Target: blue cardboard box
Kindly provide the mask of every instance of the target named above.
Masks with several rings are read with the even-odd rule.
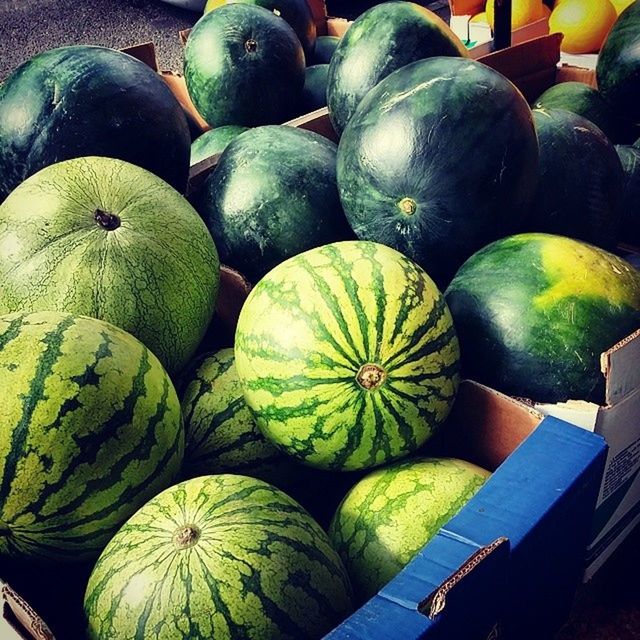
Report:
[[[580,578],[597,496],[603,473],[607,447],[603,438],[558,419],[542,416],[530,408],[477,383],[464,381],[440,447],[442,454],[458,456],[494,470],[493,475],[460,512],[453,517],[394,580],[326,637],[331,640],[415,639],[419,638],[456,640],[496,638],[537,639],[549,637],[565,622]]]

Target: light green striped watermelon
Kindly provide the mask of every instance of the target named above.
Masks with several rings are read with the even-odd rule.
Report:
[[[173,481],[182,461],[184,441],[179,402],[171,381],[155,356],[133,336],[101,320],[54,312],[0,316],[0,554],[29,559],[71,562],[97,557],[113,534],[134,511]]]
[[[108,321],[136,336],[154,353],[171,373],[179,371],[191,358],[204,334],[213,313],[219,281],[218,256],[213,241],[200,217],[183,196],[158,177],[139,167],[113,158],[85,157],[50,165],[29,178],[14,190],[0,207],[0,313],[54,310],[95,317]]]
[[[368,241],[347,241],[326,245],[295,256],[275,267],[254,287],[240,313],[235,344],[236,365],[246,400],[265,436],[291,455],[309,465],[333,470],[351,470],[373,467],[407,455],[425,443],[448,414],[458,386],[459,355],[458,342],[447,305],[434,283],[420,267],[394,249]]]
[[[100,557],[89,580],[85,596],[85,610],[88,620],[89,637],[93,640],[232,640],[319,639],[351,612],[351,589],[345,569],[323,530],[296,502],[274,487],[259,480],[237,475],[223,474],[189,480],[168,489],[149,502],[132,517],[112,539]]]
[[[490,472],[468,462],[451,458],[418,458],[405,461],[374,471],[358,482],[349,492],[337,509],[329,529],[330,538],[343,559],[352,581],[357,600],[363,601],[373,596],[405,566],[453,515],[457,513],[485,482]]]
[[[192,375],[185,381],[186,386],[182,400],[182,409],[185,422],[186,442],[183,475],[189,477],[227,472],[248,475],[281,486],[280,481],[286,482],[286,476],[294,472],[287,456],[263,436],[246,404],[236,370],[232,348],[225,348],[203,358],[196,367]]]

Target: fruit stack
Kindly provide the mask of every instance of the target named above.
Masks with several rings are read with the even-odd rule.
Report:
[[[125,54],[98,47],[70,46],[40,54],[14,71],[0,88],[0,556],[19,575],[70,575],[82,564],[74,632],[60,620],[61,637],[120,638],[320,638],[393,577],[486,480],[490,471],[433,453],[434,435],[444,430],[463,375],[511,394],[549,403],[569,398],[602,401],[597,362],[601,352],[640,326],[640,272],[613,253],[620,238],[640,233],[638,135],[640,0],[622,12],[603,47],[599,69],[601,94],[566,92],[533,112],[514,84],[470,57],[448,26],[428,10],[409,2],[382,3],[360,15],[340,41],[321,41],[310,31],[305,1],[211,4],[190,35],[185,52],[185,75],[190,96],[217,136],[218,165],[189,201],[184,197],[191,145],[185,114],[158,75]],[[307,59],[326,61],[326,98],[338,145],[314,133],[278,124],[302,108]],[[224,339],[213,310],[219,299],[220,261],[243,272],[253,284],[231,340]],[[612,143],[627,143],[620,160]]]

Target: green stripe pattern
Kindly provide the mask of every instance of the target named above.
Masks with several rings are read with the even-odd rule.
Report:
[[[325,245],[289,259],[272,270],[252,290],[240,314],[235,343],[236,366],[246,400],[265,436],[291,455],[309,465],[334,470],[352,470],[373,467],[404,456],[419,448],[434,432],[448,414],[458,386],[459,358],[458,342],[447,305],[431,279],[421,268],[392,248],[366,241],[348,241]]]
[[[373,596],[397,574],[422,548],[452,516],[457,513],[485,482],[490,472],[468,462],[451,458],[416,458],[391,465],[368,474],[351,489],[338,508],[329,528],[330,539],[340,554],[350,575],[357,601],[362,602]]]
[[[182,409],[185,422],[186,443],[183,476],[190,477],[228,472],[237,473],[258,478],[284,488],[288,476],[295,474],[295,467],[287,456],[263,436],[246,404],[236,370],[233,349],[225,348],[206,356],[197,364],[193,373],[187,381],[182,401]]]
[[[56,312],[0,316],[0,548],[0,554],[38,560],[71,562],[97,557],[110,538],[134,511],[175,479],[185,450],[179,402],[171,381],[155,356],[134,337],[104,321]]]
[[[219,261],[213,241],[203,221],[185,198],[158,177],[139,167],[112,158],[86,157],[66,161],[49,166],[29,178],[13,191],[0,207],[0,314],[19,312],[55,310],[103,319],[134,335],[153,351],[171,373],[179,371],[191,358],[205,332],[213,313],[219,281]],[[118,227],[108,230],[96,221],[96,210],[119,218]]]
[[[97,562],[90,578],[85,596],[85,611],[88,619],[89,637],[93,640],[127,639],[132,640],[234,640],[309,639],[320,638],[351,612],[351,589],[345,569],[323,530],[293,499],[265,482],[239,475],[221,474],[188,480],[168,489],[154,498],[135,514],[112,539]]]

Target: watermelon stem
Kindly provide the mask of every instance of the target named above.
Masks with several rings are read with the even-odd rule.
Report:
[[[255,53],[257,50],[257,42],[255,39],[251,38],[252,39],[248,39],[245,43],[245,50],[249,53]]]
[[[365,363],[360,369],[356,377],[356,380],[361,387],[367,390],[370,390],[378,388],[386,381],[386,373],[383,368],[376,364],[370,363]]]
[[[116,229],[120,226],[121,222],[119,216],[107,212],[100,209],[96,209],[94,213],[94,218],[98,224],[106,230],[111,231]]]
[[[405,214],[410,216],[414,214],[417,209],[417,205],[416,201],[409,197],[405,197],[399,201],[397,205],[400,210]]]
[[[195,545],[198,541],[200,537],[201,531],[199,527],[193,524],[189,524],[181,527],[173,533],[173,542],[177,549],[182,550]]]

